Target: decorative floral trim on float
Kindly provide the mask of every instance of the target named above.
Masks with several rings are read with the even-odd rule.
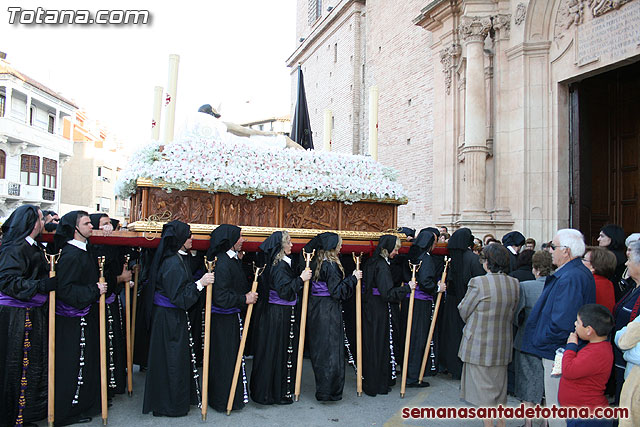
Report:
[[[211,192],[223,191],[236,195],[245,195],[251,201],[267,194],[277,194],[296,202],[335,201],[351,203],[363,200],[382,201],[395,200],[405,203],[408,196],[397,179],[398,173],[392,168],[384,166],[369,157],[311,150],[276,149],[261,146],[247,138],[247,142],[239,141],[232,144],[213,141],[209,138],[188,136],[168,144],[160,151],[161,144],[156,141],[147,144],[131,156],[131,160],[118,181],[116,191],[119,197],[126,198],[135,193],[137,178],[148,178],[155,184],[161,183],[166,190],[184,190],[194,185]]]

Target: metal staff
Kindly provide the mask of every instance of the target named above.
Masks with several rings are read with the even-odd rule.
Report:
[[[49,342],[48,347],[48,426],[53,427],[55,418],[54,414],[55,391],[55,324],[56,302],[56,294],[55,290],[49,291],[49,331],[48,338]],[[44,254],[50,266],[49,277],[52,278],[56,276],[55,265],[60,257],[61,251],[53,255]]]
[[[99,312],[100,318],[99,322],[100,330],[100,368],[101,390],[101,410],[103,425],[107,425],[108,412],[107,391],[106,359],[106,318],[105,293],[101,293],[99,301]],[[99,283],[102,284],[106,283],[104,275],[104,270],[105,256],[99,256],[98,260],[100,271]]]
[[[403,359],[402,372],[401,392],[400,394],[401,398],[404,398],[405,394],[408,369],[408,363],[410,342],[412,325],[413,310],[414,304],[415,288],[411,290],[408,311],[407,326],[405,338],[405,347]],[[422,264],[422,260],[419,264],[412,264],[409,260],[409,264],[412,271],[412,282],[416,282],[416,274]]]
[[[132,365],[133,361],[135,346],[136,318],[137,308],[137,301],[138,289],[140,266],[140,256],[138,256],[137,264],[133,266],[134,276],[134,282],[132,302],[131,325],[131,340],[130,345],[131,351]]]
[[[245,346],[249,329],[253,308],[254,304],[249,304],[245,320],[239,348],[237,355],[233,378],[229,395],[226,414],[230,416],[235,396],[235,392],[242,361]],[[254,262],[253,268],[254,270],[254,280],[252,284],[251,292],[254,293],[257,291],[258,282],[258,278],[264,269],[264,267],[256,267]]]
[[[309,286],[309,281],[305,281],[304,283],[302,299],[300,327],[298,351],[297,357],[296,376],[294,396],[294,401],[299,401],[301,386],[301,381],[305,338],[307,313]],[[315,249],[310,253],[303,251],[303,255],[305,259],[306,265],[305,269],[310,269],[310,263],[315,253]]]
[[[208,379],[210,362],[209,358],[210,352],[211,315],[212,297],[213,286],[207,286],[206,291],[205,316],[205,334],[204,339],[203,362],[202,401],[201,410],[202,420],[206,422],[208,405]],[[208,273],[213,273],[217,260],[215,256],[213,261],[208,261],[205,256],[204,263]]]
[[[126,335],[127,367],[127,385],[129,398],[130,396],[131,398],[133,389],[132,382],[132,375],[133,365],[131,341],[131,299],[129,283],[125,283],[125,320]],[[125,256],[125,265],[128,267],[130,257],[127,253]]]
[[[418,379],[419,383],[422,383],[422,381],[426,368],[427,361],[431,343],[433,336],[439,308],[441,302],[442,292],[438,292],[435,305],[426,345],[424,355],[422,361],[420,373]],[[450,259],[447,257],[445,257],[445,265],[441,279],[440,283],[444,284],[446,280],[447,274],[447,270],[449,265]]]
[[[362,397],[362,383],[363,379],[362,370],[362,297],[362,280],[358,278],[356,288],[356,340],[357,362],[356,374],[357,376],[357,395]],[[353,259],[356,265],[356,270],[360,270],[360,265],[362,254],[362,251],[359,256],[352,252]]]

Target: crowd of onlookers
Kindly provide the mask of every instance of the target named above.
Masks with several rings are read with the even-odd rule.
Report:
[[[597,246],[586,246],[582,233],[573,229],[559,230],[551,241],[543,243],[536,252],[537,243],[516,231],[508,233],[499,241],[488,233],[482,240],[475,238],[471,248],[488,274],[471,278],[458,310],[465,323],[459,356],[464,363],[461,386],[461,398],[480,407],[506,404],[507,391],[528,406],[543,404],[547,406],[600,408],[614,406],[629,408],[629,419],[620,418],[619,425],[640,426],[640,372],[640,320],[637,316],[640,307],[640,233],[634,233],[625,238],[625,232],[618,225],[606,225],[600,232]],[[566,419],[566,425],[611,425],[618,420],[602,419]],[[565,419],[549,419],[538,423],[552,425],[565,425]],[[531,425],[532,420],[526,420],[525,425]]]

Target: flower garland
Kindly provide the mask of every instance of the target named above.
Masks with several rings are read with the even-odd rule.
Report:
[[[167,190],[186,190],[189,185],[196,185],[212,192],[223,191],[236,195],[244,195],[253,200],[265,194],[278,194],[297,202],[333,200],[351,203],[363,200],[406,200],[406,193],[397,181],[398,172],[375,161],[370,157],[312,150],[276,149],[247,140],[233,143],[227,143],[193,135],[189,135],[167,145],[160,152],[160,143],[155,140],[135,152],[117,184],[116,191],[119,197],[126,198],[135,193],[137,178],[148,178],[155,184],[162,183]]]

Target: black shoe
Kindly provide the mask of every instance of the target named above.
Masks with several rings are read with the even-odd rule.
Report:
[[[428,382],[424,381],[421,383],[415,383],[407,384],[406,387],[409,388],[425,388],[430,386],[430,384]]]
[[[37,424],[33,422],[23,422],[22,426],[25,427],[38,427],[38,424]]]

